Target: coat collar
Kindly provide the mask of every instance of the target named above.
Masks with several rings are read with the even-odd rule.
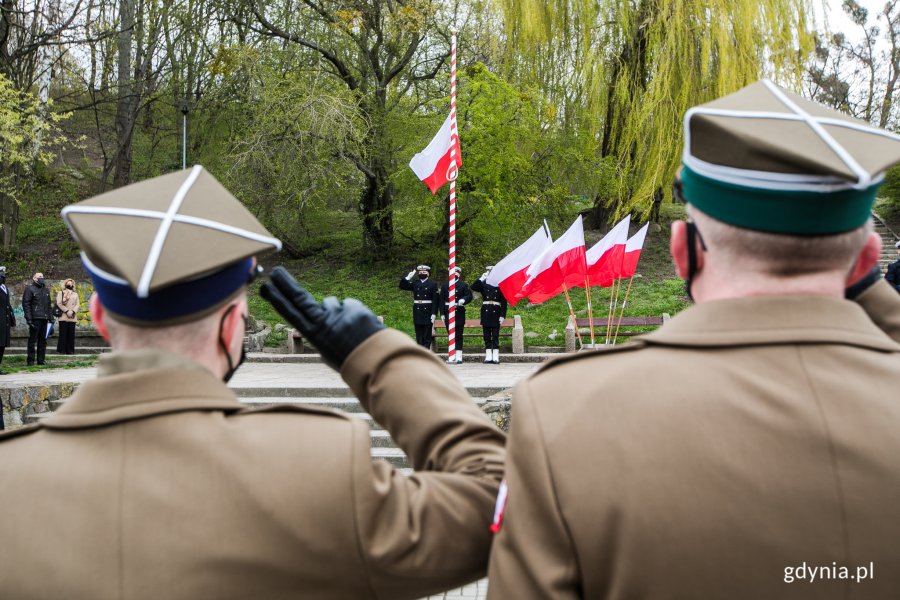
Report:
[[[643,342],[653,345],[705,347],[759,345],[786,343],[829,343],[859,346],[887,352],[900,352],[900,345],[876,326],[858,304],[843,299],[823,296],[764,296],[712,301],[696,305],[681,312],[658,330],[640,338]]]
[[[59,409],[41,421],[42,426],[53,429],[68,429],[93,427],[170,413],[194,410],[220,410],[234,412],[242,410],[242,406],[230,389],[205,368],[183,356],[157,350],[137,350],[101,356],[98,368],[98,378],[84,383],[78,389]]]

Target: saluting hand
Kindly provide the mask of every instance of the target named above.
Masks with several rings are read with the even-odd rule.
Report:
[[[373,312],[360,301],[350,298],[340,301],[332,295],[320,303],[281,266],[273,270],[270,277],[272,283],[265,283],[260,290],[260,295],[265,299],[318,349],[324,362],[338,371],[349,354],[370,336],[384,328]]]

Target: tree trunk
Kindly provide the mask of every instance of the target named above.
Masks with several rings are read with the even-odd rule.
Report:
[[[389,250],[393,241],[393,205],[394,187],[389,178],[387,168],[382,160],[377,157],[369,167],[371,173],[366,175],[366,181],[360,197],[360,208],[363,218],[364,232],[366,245],[372,249]]]
[[[135,0],[120,0],[120,30],[118,38],[118,97],[116,115],[117,148],[113,163],[115,172],[113,182],[115,187],[120,187],[129,183],[132,163],[132,138],[134,123],[134,83],[132,77],[132,45],[135,22]]]

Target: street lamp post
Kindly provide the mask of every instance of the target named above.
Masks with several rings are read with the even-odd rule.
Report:
[[[181,99],[176,104],[179,108],[183,116],[182,149],[182,168],[186,169],[187,136],[187,119],[189,111],[189,104],[187,99]]]

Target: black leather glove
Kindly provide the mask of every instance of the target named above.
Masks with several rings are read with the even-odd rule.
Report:
[[[358,300],[348,298],[342,302],[334,297],[328,297],[321,304],[291,276],[284,268],[279,266],[273,270],[270,277],[272,283],[265,283],[260,290],[260,295],[265,299],[318,349],[325,363],[336,370],[340,369],[347,356],[368,337],[385,328],[372,311]]]
[[[36,327],[33,322],[29,321],[27,321],[27,325],[29,329],[33,329]]]
[[[876,264],[868,273],[845,289],[845,298],[853,300],[882,278],[882,273],[880,267]]]

